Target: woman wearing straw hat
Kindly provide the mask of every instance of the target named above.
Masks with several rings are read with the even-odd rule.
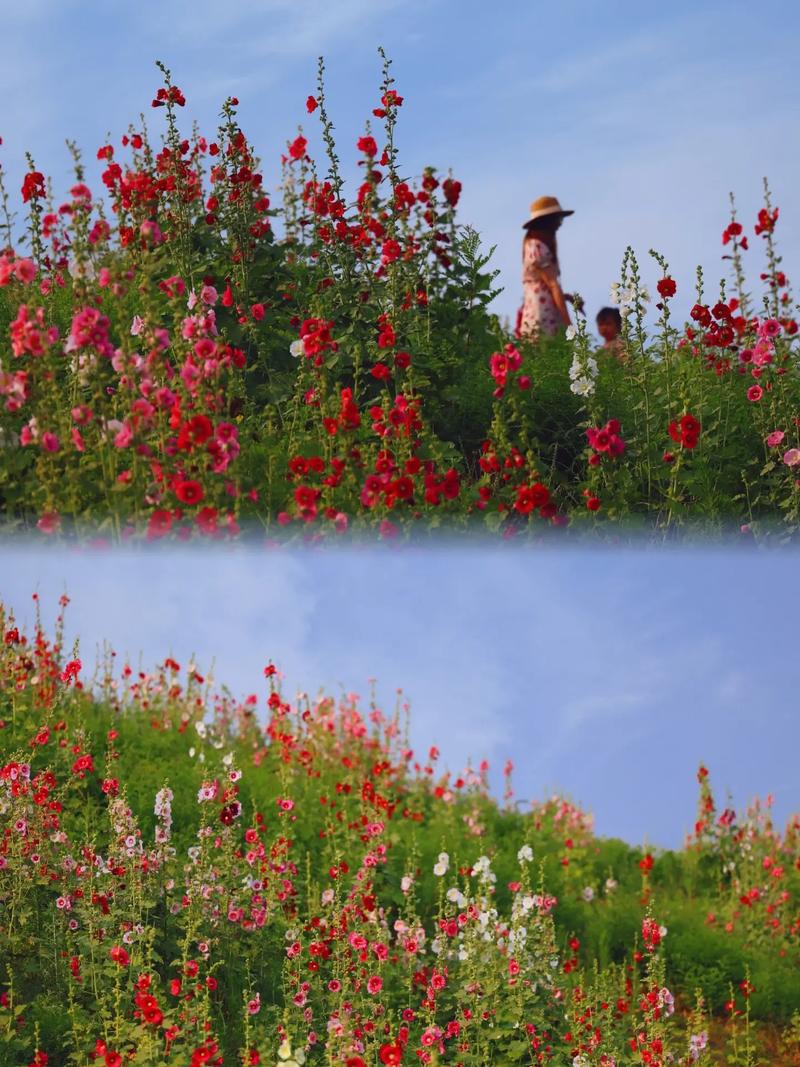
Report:
[[[567,300],[560,285],[556,233],[564,217],[573,214],[573,210],[563,210],[557,198],[545,196],[532,202],[530,218],[522,225],[526,232],[523,243],[523,283],[524,297],[519,330],[521,337],[531,337],[553,334],[570,323]]]

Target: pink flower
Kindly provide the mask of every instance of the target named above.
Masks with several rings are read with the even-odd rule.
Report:
[[[213,306],[216,302],[218,298],[217,289],[210,285],[204,285],[201,290],[200,298],[206,305]]]
[[[115,447],[120,448],[125,448],[129,446],[133,439],[133,434],[130,425],[126,422],[115,436],[114,441]]]
[[[24,284],[29,284],[34,280],[36,272],[35,265],[31,259],[26,258],[24,259],[18,259],[14,265],[14,273],[18,281]]]
[[[785,437],[784,431],[779,430],[775,430],[766,437],[766,444],[770,447],[776,447],[781,444]]]
[[[42,435],[42,446],[46,452],[56,452],[60,450],[60,442],[58,436],[54,433],[46,430]]]
[[[747,390],[747,398],[752,402],[756,402],[760,400],[763,395],[763,390],[761,386],[753,385]]]
[[[46,512],[41,516],[37,522],[37,528],[42,532],[49,535],[55,533],[59,528],[61,520],[57,512]]]
[[[781,332],[781,323],[774,319],[768,319],[760,324],[759,329],[759,335],[771,338],[778,336]]]
[[[796,448],[792,448],[785,452],[783,457],[783,461],[787,466],[794,467],[800,465],[800,449]]]

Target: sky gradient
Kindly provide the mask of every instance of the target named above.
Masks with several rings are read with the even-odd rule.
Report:
[[[81,635],[81,655],[88,668],[105,640],[147,668],[171,654],[184,664],[192,657],[238,697],[254,692],[266,699],[262,668],[271,659],[285,675],[285,694],[354,691],[368,699],[373,677],[380,706],[390,710],[401,687],[411,704],[412,741],[420,752],[436,742],[446,765],[458,772],[468,757],[491,759],[493,787],[500,791],[502,762],[513,757],[518,798],[541,798],[557,788],[594,812],[598,833],[677,847],[694,821],[697,766],[705,761],[721,802],[729,788],[737,807],[772,791],[780,826],[800,805],[796,768],[800,733],[796,704],[796,636],[793,625],[800,583],[793,553],[719,549],[528,551],[480,544],[421,549],[266,550],[235,546],[223,552],[197,548],[93,552],[18,546],[4,549],[1,598],[29,627],[34,618],[31,593],[40,591],[45,621],[53,622],[60,593],[69,593],[67,636]]]
[[[761,178],[768,174],[782,215],[777,235],[790,278],[800,255],[800,216],[795,187],[800,151],[795,51],[800,11],[780,0],[759,3],[679,0],[668,5],[571,0],[549,5],[520,0],[488,5],[482,0],[264,0],[200,0],[111,5],[83,0],[27,0],[4,11],[0,58],[0,93],[16,104],[2,115],[3,161],[16,200],[27,148],[63,193],[70,183],[67,137],[78,141],[95,176],[94,154],[110,132],[116,141],[142,111],[155,129],[163,118],[148,107],[159,79],[153,60],[165,60],[188,99],[184,128],[195,118],[206,133],[215,131],[220,102],[231,93],[241,97],[241,123],[262,156],[267,186],[276,189],[280,151],[303,122],[313,151],[321,147],[317,125],[305,112],[304,100],[315,88],[317,55],[327,58],[329,103],[344,163],[353,164],[355,141],[376,101],[381,43],[393,59],[398,89],[405,97],[398,137],[404,170],[414,176],[428,163],[453,172],[465,185],[460,218],[478,228],[487,247],[497,246],[495,262],[506,290],[497,300],[497,312],[512,317],[520,303],[520,228],[533,198],[552,194],[577,212],[560,231],[563,287],[583,293],[590,317],[607,301],[627,244],[634,246],[650,286],[658,275],[647,255],[652,246],[666,255],[679,286],[675,309],[684,314],[692,302],[696,264],[703,264],[711,297],[725,268],[719,236],[727,221],[729,191],[736,192],[742,220],[751,228],[761,201]],[[765,266],[758,241],[747,258],[753,282]]]

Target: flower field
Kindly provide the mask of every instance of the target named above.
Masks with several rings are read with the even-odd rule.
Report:
[[[779,213],[768,196],[757,220],[720,222],[728,281],[710,291],[704,279],[673,279],[662,255],[653,252],[646,271],[628,248],[613,293],[623,315],[623,360],[595,348],[582,317],[565,336],[536,343],[516,336],[490,309],[496,276],[475,232],[456,217],[462,183],[430,166],[414,181],[402,169],[395,135],[402,104],[388,62],[364,132],[352,135],[360,171],[352,192],[345,182],[325,101],[323,73],[302,112],[319,124],[319,163],[312,157],[310,136],[299,131],[284,147],[279,195],[265,188],[255,149],[237,123],[237,99],[226,100],[216,134],[180,128],[184,96],[163,66],[164,82],[150,102],[165,126],[159,138],[140,123],[98,150],[102,189],[90,189],[77,147],[74,183],[65,198],[52,198],[45,174],[32,159],[21,189],[1,190],[0,232],[0,498],[6,530],[70,534],[88,529],[107,537],[231,537],[247,526],[275,537],[337,537],[362,530],[385,537],[438,527],[504,532],[641,529],[660,536],[691,528],[793,539],[800,514],[800,394],[794,302],[775,242]],[[671,304],[692,291],[690,321],[676,326]]]
[[[407,708],[359,707],[358,697],[285,699],[274,666],[266,664],[265,696],[214,693],[196,665],[165,661],[146,674],[108,654],[90,679],[75,650],[63,649],[63,616],[50,636],[40,627],[29,637],[0,609],[0,1058],[4,1064],[62,1065],[339,1064],[351,1067],[418,1063],[613,1065],[617,1064],[795,1064],[800,1053],[800,816],[781,831],[771,823],[769,799],[740,814],[716,804],[706,767],[699,768],[698,820],[681,851],[648,851],[593,834],[591,817],[561,796],[529,804],[514,799],[511,764],[505,766],[503,800],[492,799],[485,763],[454,774],[442,770],[440,753],[409,750]]]

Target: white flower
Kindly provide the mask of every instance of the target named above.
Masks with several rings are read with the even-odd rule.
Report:
[[[592,394],[594,390],[594,383],[588,378],[578,378],[577,380],[573,381],[570,387],[571,391],[576,395],[581,396],[588,396]]]
[[[441,852],[438,857],[438,861],[434,867],[433,872],[437,877],[441,877],[446,873],[449,868],[449,855],[445,852]]]
[[[518,862],[530,862],[533,858],[533,850],[527,843],[518,850],[517,856]]]
[[[413,875],[404,875],[401,880],[401,889],[403,893],[408,893],[413,883]]]
[[[291,1044],[288,1040],[284,1040],[280,1046],[279,1045],[278,1054],[279,1058],[283,1060],[288,1060],[291,1056],[292,1053]]]
[[[605,887],[608,892],[613,892],[617,887],[618,883],[613,877],[609,877],[605,883]]]
[[[565,334],[567,340],[572,340],[578,335],[578,331],[574,324],[570,324],[567,328]]]
[[[594,890],[591,886],[587,886],[582,890],[582,895],[583,899],[587,902],[591,902],[594,898]]]
[[[291,343],[289,350],[291,357],[298,358],[305,354],[305,348],[303,340],[298,339]]]

